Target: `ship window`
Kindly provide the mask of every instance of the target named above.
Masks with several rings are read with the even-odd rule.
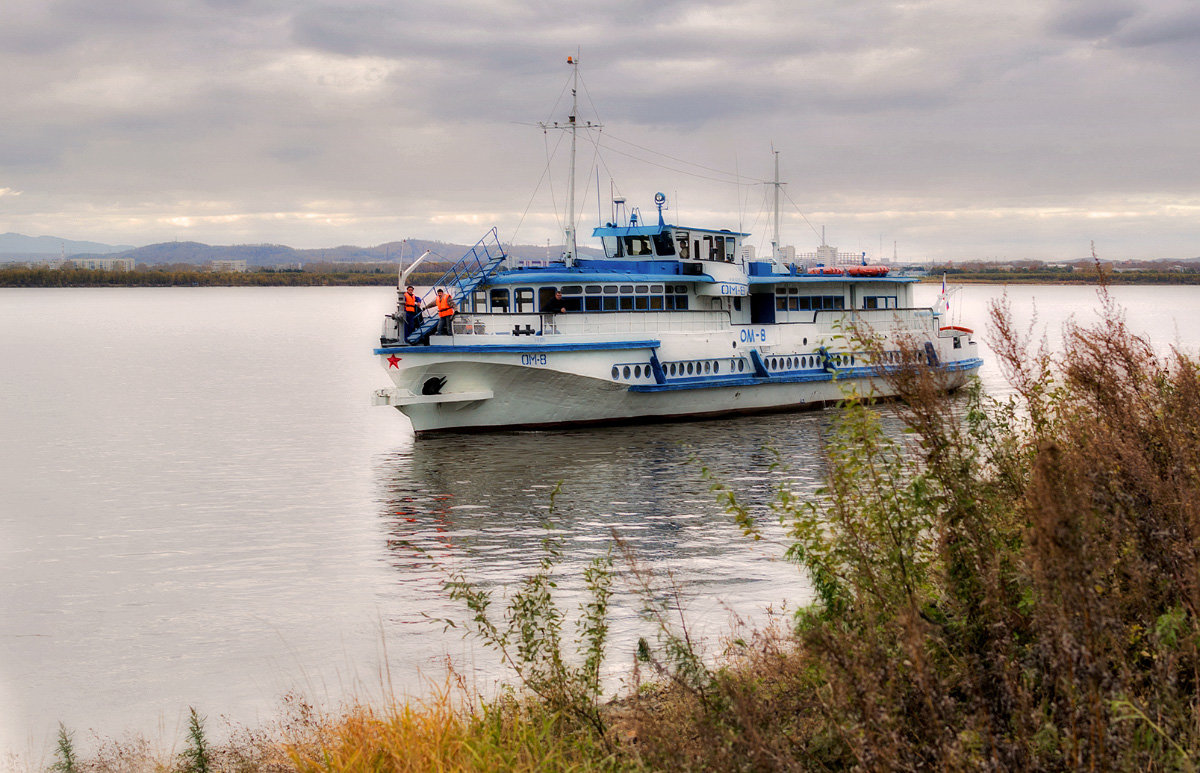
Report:
[[[703,250],[699,255],[700,258],[711,261],[716,259],[717,255],[714,243],[714,237],[710,235],[705,235],[703,238]]]
[[[623,376],[626,378],[630,378],[631,374],[631,369],[627,364],[623,369]]]
[[[616,295],[619,289],[615,286],[608,285],[610,286],[604,286],[603,291],[605,294],[609,294]]]
[[[472,295],[472,311],[484,313],[487,309],[487,292],[484,290],[476,290]]]
[[[492,312],[507,312],[509,309],[510,294],[508,289],[492,289],[490,295],[490,301]]]
[[[649,309],[649,297],[636,296],[634,299],[636,310],[644,311]]]
[[[602,309],[603,298],[599,297],[587,297],[583,300],[585,301],[585,311],[601,311]]]
[[[812,296],[802,296],[797,299],[798,303],[797,306],[798,310],[812,310]]]
[[[675,254],[674,244],[670,232],[662,232],[653,236],[653,242],[656,253],[661,256],[671,256]]]
[[[620,372],[618,367],[614,365],[612,369],[612,378],[615,380],[619,378]]]
[[[650,296],[649,301],[651,310],[662,310],[664,307],[664,300],[662,296]]]
[[[675,295],[675,310],[686,310],[689,308],[688,297],[687,295]]]
[[[621,243],[617,236],[603,236],[602,243],[607,257],[621,257]]]
[[[725,254],[724,258],[726,262],[730,263],[734,262],[736,245],[736,239],[732,237],[725,237]]]
[[[602,287],[599,285],[588,285],[586,288],[586,294],[600,294],[602,291]]]
[[[737,370],[740,372],[744,371],[745,367],[745,361],[741,359],[737,360]]]
[[[640,256],[652,254],[649,237],[642,235],[635,235],[633,236],[625,236],[624,239],[626,251],[629,256]]]
[[[649,292],[649,287],[646,285],[637,285],[635,291],[640,294],[644,294]]]
[[[619,299],[615,296],[607,296],[603,298],[603,311],[618,311],[618,303]]]
[[[799,297],[790,297],[787,299],[789,310],[794,311],[799,310]]]
[[[534,307],[534,292],[532,288],[517,288],[514,292],[514,297],[515,311],[519,313],[532,312]]]
[[[624,294],[632,293],[634,290],[632,285],[620,285],[620,292]]]
[[[676,232],[676,238],[678,245],[678,254],[681,259],[689,259],[690,255],[689,244],[689,233],[685,231]]]
[[[583,292],[582,286],[563,286],[560,291],[566,294],[573,294],[577,295]]]
[[[720,361],[715,361],[713,364],[713,372],[716,373],[720,373]]]
[[[781,296],[776,296],[776,309],[781,311],[787,310],[788,302],[788,298]]]
[[[633,310],[634,298],[631,296],[623,296],[619,298],[619,308],[623,311]]]
[[[961,336],[955,336],[953,339],[953,349],[961,349],[962,345]]]
[[[661,294],[664,290],[664,285],[651,285],[648,290],[652,293],[656,293]]]

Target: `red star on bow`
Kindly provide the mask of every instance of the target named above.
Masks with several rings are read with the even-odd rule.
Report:
[[[387,359],[390,368],[398,368],[398,363],[403,359],[394,355],[390,355]]]

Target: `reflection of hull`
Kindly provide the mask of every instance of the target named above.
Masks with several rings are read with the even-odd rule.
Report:
[[[416,432],[546,427],[620,423],[638,420],[664,420],[797,410],[833,404],[850,393],[887,397],[887,388],[874,366],[842,362],[842,367],[821,356],[765,356],[753,349],[734,357],[688,359],[686,370],[681,362],[659,363],[656,353],[662,345],[658,340],[600,344],[581,349],[570,344],[525,346],[518,351],[507,347],[469,346],[403,347],[379,350],[380,356],[401,358],[390,370],[398,388],[378,391],[376,404],[393,406],[409,417]],[[950,361],[941,368],[947,390],[959,389],[980,366],[978,358]],[[626,364],[638,364],[626,377]]]

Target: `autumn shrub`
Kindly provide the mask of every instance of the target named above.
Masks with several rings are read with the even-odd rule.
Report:
[[[1061,353],[1052,354],[1017,328],[1003,302],[992,308],[993,346],[1014,392],[1006,399],[989,398],[976,384],[962,399],[944,399],[944,374],[915,364],[884,376],[901,400],[885,410],[863,399],[848,398],[828,440],[828,471],[825,486],[808,499],[783,489],[774,506],[793,539],[787,555],[805,569],[816,600],[797,615],[794,630],[752,640],[714,679],[724,700],[701,703],[685,690],[668,690],[645,697],[656,705],[636,727],[640,759],[658,769],[812,769],[1191,770],[1200,752],[1197,542],[1200,530],[1200,365],[1180,350],[1163,358],[1129,329],[1119,309],[1101,291],[1102,319],[1094,326],[1069,325]],[[881,411],[894,409],[908,430],[900,437],[882,426]],[[882,345],[860,334],[866,353]],[[744,529],[746,512],[733,508]]]

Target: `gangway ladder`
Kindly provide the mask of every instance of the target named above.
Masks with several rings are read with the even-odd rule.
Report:
[[[434,286],[447,288],[451,294],[456,309],[461,310],[463,303],[482,283],[495,274],[507,256],[499,242],[497,228],[492,228],[439,279]],[[438,323],[436,313],[433,317],[425,319],[405,340],[411,344],[419,343],[435,329]]]

